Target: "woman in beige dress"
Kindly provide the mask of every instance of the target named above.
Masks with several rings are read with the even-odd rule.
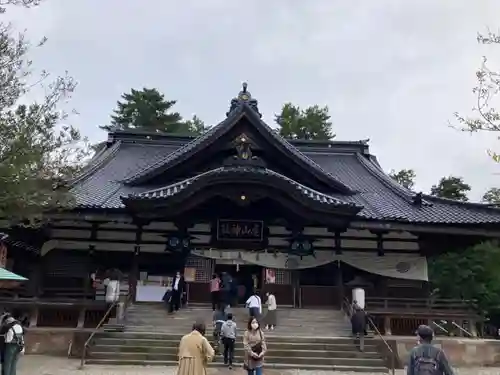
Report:
[[[205,331],[205,325],[202,323],[194,323],[192,332],[182,337],[179,347],[179,362],[177,375],[206,375],[206,365],[214,359],[214,351],[208,340],[204,337]]]
[[[267,347],[264,335],[257,319],[253,317],[251,317],[248,322],[247,329],[243,336],[243,343],[245,352],[244,357],[244,368],[248,371],[248,375],[262,375],[262,370],[263,362]]]

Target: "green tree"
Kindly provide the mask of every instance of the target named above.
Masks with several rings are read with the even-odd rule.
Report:
[[[500,305],[500,279],[498,276],[498,266],[500,263],[500,245],[496,242],[485,242],[462,251],[456,252],[449,252],[430,260],[429,265],[429,278],[438,295],[444,298],[453,298],[467,300],[476,300],[480,310],[489,314],[498,312]]]
[[[498,107],[500,88],[500,67],[492,67],[486,57],[484,57],[480,67],[476,72],[477,84],[472,90],[476,97],[476,104],[473,108],[474,116],[466,116],[462,115],[457,112],[455,116],[461,126],[460,130],[472,133],[483,131],[492,132],[500,132],[500,112]],[[490,32],[486,34],[478,34],[477,39],[478,43],[484,45],[500,45],[500,35]],[[500,161],[500,155],[489,149],[489,153],[497,163]]]
[[[431,195],[438,197],[446,198],[461,201],[468,201],[468,193],[471,189],[470,185],[469,185],[464,182],[462,177],[448,176],[450,177],[444,177],[440,179],[439,183],[431,187]]]
[[[191,120],[186,121],[185,123],[185,127],[187,131],[187,133],[195,135],[199,135],[205,132],[208,128],[204,122],[198,117],[194,115]]]
[[[72,202],[66,183],[81,167],[83,158],[87,155],[87,150],[78,131],[67,124],[68,118],[61,106],[69,97],[77,85],[69,75],[51,78],[46,72],[40,77],[34,77],[31,70],[32,63],[28,58],[32,47],[23,34],[14,31],[11,25],[0,23],[0,191],[0,217],[14,222],[28,219],[35,220],[41,216],[44,211],[65,207]],[[26,94],[37,86],[45,91],[45,97],[36,102],[29,103]],[[10,5],[36,5],[38,1],[10,1]],[[44,38],[36,47],[41,47],[45,41]],[[3,11],[8,3],[2,1]]]
[[[284,137],[292,139],[319,140],[329,140],[335,137],[332,128],[331,116],[329,114],[329,110],[327,106],[321,107],[317,105],[309,107],[303,110],[299,106],[295,106],[291,103],[287,103],[283,105],[280,114],[275,115],[275,121],[280,127],[280,134]]]
[[[491,188],[487,191],[486,191],[482,198],[482,202],[498,205],[500,205],[500,188]]]
[[[411,190],[413,187],[415,183],[416,174],[414,170],[412,169],[403,169],[397,172],[395,170],[391,170],[389,174],[389,176],[401,185]]]
[[[141,90],[131,89],[131,93],[125,93],[121,96],[122,100],[117,102],[117,107],[113,112],[111,125],[100,126],[100,128],[107,131],[116,130],[138,129],[148,131],[155,131],[175,133],[185,130],[185,123],[183,123],[181,115],[177,112],[170,112],[176,101],[167,101],[164,96],[156,89],[151,89],[145,88]]]

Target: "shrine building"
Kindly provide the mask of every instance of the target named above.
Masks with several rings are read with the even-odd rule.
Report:
[[[262,293],[274,291],[279,305],[339,308],[353,287],[363,286],[367,298],[424,298],[428,296],[427,257],[446,251],[453,251],[488,239],[500,237],[500,210],[484,204],[468,203],[433,197],[406,189],[388,176],[371,153],[367,141],[314,141],[285,139],[261,119],[257,102],[245,87],[232,101],[224,119],[199,137],[194,137],[129,130],[110,132],[105,147],[96,154],[80,176],[72,182],[71,192],[76,202],[74,209],[49,215],[51,222],[36,232],[39,246],[28,258],[23,255],[27,250],[14,251],[8,260],[12,271],[29,278],[27,295],[47,298],[76,296],[95,298],[90,275],[111,269],[120,269],[136,301],[160,301],[165,278],[180,270],[186,278],[188,302],[208,302],[210,298],[208,283],[214,272],[229,272],[242,288],[242,301],[254,287]],[[6,227],[5,233],[17,233]]]

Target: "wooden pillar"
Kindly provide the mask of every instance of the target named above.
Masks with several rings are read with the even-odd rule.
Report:
[[[140,245],[135,245],[133,255],[131,269],[129,277],[129,288],[132,300],[132,301],[136,301],[137,290],[137,286],[139,278],[139,263]]]
[[[455,323],[462,328],[463,328],[464,324],[463,325],[464,321],[461,319],[460,319]],[[459,337],[464,337],[464,332],[460,329],[458,329],[458,333]]]
[[[92,295],[93,288],[92,285],[92,281],[90,277],[91,273],[95,271],[93,268],[93,261],[92,261],[95,249],[95,245],[89,245],[87,254],[86,259],[85,268],[84,291],[84,297],[85,299]]]
[[[299,270],[292,270],[291,273],[291,278],[293,294],[293,302],[294,306],[292,307],[298,308],[302,307],[302,296],[300,292],[300,277]]]
[[[392,335],[391,324],[391,317],[389,316],[385,316],[384,319],[384,331],[386,336]]]
[[[93,257],[95,250],[95,242],[97,239],[98,223],[92,223],[91,231],[89,239],[91,243],[88,247],[88,250],[86,256],[84,271],[85,275],[83,288],[84,294],[84,299],[86,299],[92,295],[92,282],[90,277],[91,273],[95,271],[93,268]]]
[[[339,304],[339,308],[342,312],[343,308],[343,304],[345,296],[344,286],[343,279],[341,263],[340,261],[337,261],[336,283],[337,290],[338,292]]]
[[[142,223],[137,226],[136,234],[134,250],[133,254],[131,270],[129,278],[129,285],[130,293],[132,297],[132,301],[136,302],[137,292],[137,285],[139,278],[139,266],[140,246],[142,239],[142,230],[143,232]]]
[[[85,324],[86,308],[83,306],[81,306],[79,312],[79,314],[77,324],[77,328],[84,328]]]
[[[29,287],[29,295],[35,298],[39,298],[42,293],[43,285],[42,286],[43,280],[42,261],[42,257],[35,257],[35,264],[33,264],[33,269],[31,270],[28,283]]]
[[[36,305],[31,309],[29,325],[30,328],[34,328],[37,326],[39,313],[39,309],[38,305]]]

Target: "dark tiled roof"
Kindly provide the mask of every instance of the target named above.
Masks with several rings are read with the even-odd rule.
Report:
[[[40,252],[37,248],[30,245],[22,241],[13,238],[7,234],[5,233],[0,232],[0,244],[3,243],[9,246],[24,249],[35,254],[37,254]]]
[[[253,123],[257,130],[272,138],[277,146],[281,148],[288,156],[297,159],[307,167],[315,171],[321,176],[329,180],[336,188],[345,193],[349,192],[348,187],[326,171],[319,165],[305,155],[297,148],[292,145],[285,139],[279,135],[261,119],[256,111],[246,104],[242,104],[232,111],[226,119],[200,136],[187,143],[172,153],[139,170],[134,174],[127,178],[126,183],[132,183],[143,182],[148,175],[154,174],[164,170],[174,165],[178,162],[198,152],[230,130],[244,114]]]
[[[425,196],[424,204],[420,206],[413,204],[412,200],[414,193],[400,186],[387,176],[365,151],[361,152],[363,148],[359,143],[339,143],[338,152],[333,142],[327,147],[301,145],[301,152],[323,168],[327,172],[347,186],[356,193],[351,195],[335,194],[328,195],[343,202],[348,202],[365,207],[357,214],[361,218],[383,220],[393,220],[405,222],[463,224],[500,223],[500,209],[489,207],[481,204],[465,203]],[[124,208],[121,198],[163,188],[162,186],[127,186],[124,181],[158,160],[165,158],[180,147],[178,143],[169,145],[168,140],[161,143],[150,142],[144,140],[135,142],[122,141],[109,152],[87,175],[76,183],[72,190],[80,207]]]
[[[343,206],[355,208],[357,207],[361,209],[363,207],[353,202],[346,202],[338,198],[319,192],[301,184],[281,174],[266,168],[246,167],[224,166],[206,172],[184,180],[180,182],[140,193],[132,194],[124,199],[131,199],[129,200],[140,199],[165,199],[173,196],[186,189],[190,186],[201,180],[219,175],[224,175],[233,174],[244,177],[246,175],[261,175],[272,178],[277,178],[288,183],[294,188],[298,189],[304,196],[313,201],[331,206]]]

